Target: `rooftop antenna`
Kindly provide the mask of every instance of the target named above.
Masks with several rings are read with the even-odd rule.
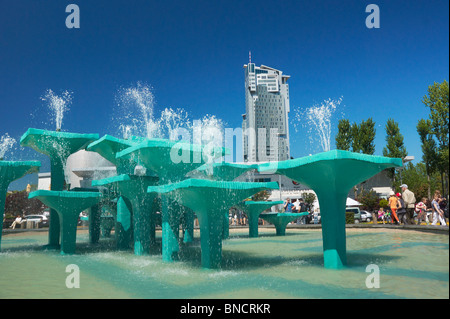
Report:
[[[251,62],[251,51],[249,51],[249,65]]]

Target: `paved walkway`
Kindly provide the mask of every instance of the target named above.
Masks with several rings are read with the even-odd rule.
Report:
[[[385,228],[390,229],[410,230],[423,231],[436,232],[449,234],[449,226],[431,225],[402,225],[380,224],[375,225],[371,223],[361,223],[359,224],[347,224],[345,228],[358,228],[381,229]],[[48,232],[48,227],[37,229],[3,229],[3,234],[26,232]],[[287,225],[287,229],[321,229],[321,224],[308,224],[304,225],[291,224]],[[230,229],[243,229],[248,228],[248,225],[230,225]],[[266,225],[259,225],[259,228],[274,228],[274,226],[266,223]],[[88,226],[78,226],[78,230],[89,230]],[[161,229],[161,227],[156,227],[157,231]],[[198,225],[193,228],[198,229]]]

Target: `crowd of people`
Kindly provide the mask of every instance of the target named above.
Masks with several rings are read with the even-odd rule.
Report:
[[[303,198],[295,199],[293,199],[287,198],[283,206],[284,212],[289,213],[303,213],[307,212],[310,214],[302,216],[296,220],[291,223],[302,224],[307,224],[314,218],[318,219],[317,218],[317,217],[310,213],[310,205],[304,202]],[[318,220],[315,220],[316,224]]]
[[[402,193],[397,193],[391,192],[389,199],[389,205],[388,210],[382,207],[377,211],[378,218],[383,224],[410,225],[420,225],[424,223],[427,225],[438,225],[447,226],[448,212],[448,208],[447,199],[441,195],[440,191],[435,192],[432,199],[424,198],[417,202],[414,193],[410,190],[406,184],[401,185]],[[309,214],[302,216],[292,223],[301,224],[308,224],[313,221],[316,225],[319,221],[318,212],[312,212],[310,206],[301,199],[293,199],[287,198],[283,205],[283,212],[290,213],[298,213],[309,212]],[[239,210],[235,210],[230,216],[230,223],[233,225],[246,225],[247,223],[245,214]]]
[[[439,190],[435,192],[431,200],[425,197],[418,202],[416,200],[414,193],[409,190],[407,184],[401,185],[402,193],[391,193],[389,199],[389,206],[390,210],[385,211],[382,207],[378,212],[378,218],[382,220],[383,224],[387,223],[409,225],[419,225],[424,222],[427,225],[437,225],[438,223],[443,226],[447,226],[446,219],[448,216],[448,206],[446,198],[442,196]]]
[[[297,199],[293,199],[287,198],[283,205],[283,212],[290,213],[297,213],[310,212],[310,205],[304,202],[303,198]],[[234,226],[239,225],[243,226],[247,224],[247,217],[245,213],[237,209],[232,208],[229,213],[229,223]],[[309,215],[302,216],[292,223],[302,224],[306,224],[315,218],[317,219],[317,214],[310,213]],[[262,225],[264,223],[261,219]]]

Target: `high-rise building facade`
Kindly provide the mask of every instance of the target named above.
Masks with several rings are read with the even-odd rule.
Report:
[[[250,62],[244,66],[245,72],[245,88],[246,112],[243,116],[243,121],[242,125],[243,133],[243,151],[244,161],[249,162],[274,161],[280,161],[290,159],[289,132],[289,124],[288,117],[290,109],[289,96],[289,87],[287,82],[290,76],[284,75],[282,71],[263,65],[259,67]]]

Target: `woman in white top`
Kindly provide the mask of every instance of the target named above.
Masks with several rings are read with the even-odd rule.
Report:
[[[438,221],[439,219],[439,221],[442,226],[446,226],[446,220],[445,222],[444,212],[440,209],[439,202],[438,203],[439,197],[440,197],[438,193],[434,193],[434,198],[432,202],[433,218],[433,220],[432,225],[436,225]]]

